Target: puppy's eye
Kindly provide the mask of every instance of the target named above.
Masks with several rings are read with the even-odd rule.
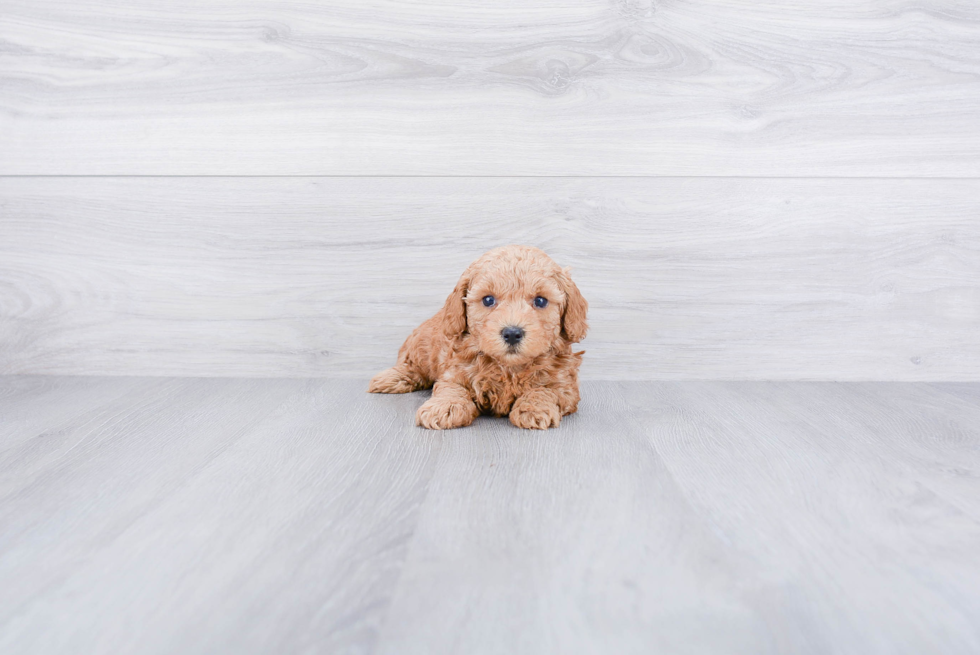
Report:
[[[534,300],[534,306],[538,308],[545,308],[548,304],[548,300],[541,296],[537,296]]]
[[[494,296],[488,295],[483,297],[482,301],[485,307],[491,307],[496,303]]]

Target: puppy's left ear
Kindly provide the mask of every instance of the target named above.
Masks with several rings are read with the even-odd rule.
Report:
[[[571,278],[569,268],[564,268],[558,278],[558,282],[566,296],[566,300],[562,315],[561,337],[572,343],[579,342],[585,338],[588,328],[586,319],[587,315],[588,304]]]

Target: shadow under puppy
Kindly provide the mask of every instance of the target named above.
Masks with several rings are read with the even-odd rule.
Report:
[[[588,305],[566,270],[561,268],[539,248],[511,245],[488,251],[465,270],[441,311],[414,330],[399,350],[397,365],[374,376],[368,390],[374,393],[406,393],[434,386],[432,397],[417,410],[416,424],[431,429],[446,429],[467,426],[481,413],[507,417],[520,428],[546,429],[558,425],[562,416],[575,412],[579,401],[578,372],[584,352],[573,353],[570,345],[586,337]]]

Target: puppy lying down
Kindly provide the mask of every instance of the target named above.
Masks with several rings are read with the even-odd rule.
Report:
[[[583,340],[587,331],[587,303],[565,269],[561,268],[539,248],[513,245],[488,251],[465,270],[441,311],[413,331],[399,350],[397,365],[374,376],[368,390],[375,393],[405,393],[433,387],[433,396],[418,409],[416,423],[430,429],[446,429],[467,426],[481,413],[507,417],[520,428],[546,429],[558,425],[562,416],[575,412],[579,400],[578,371],[584,352],[572,353],[571,344]]]

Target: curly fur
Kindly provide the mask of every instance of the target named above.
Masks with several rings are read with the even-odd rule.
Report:
[[[399,350],[397,365],[376,375],[369,384],[370,393],[405,393],[433,387],[433,396],[418,409],[417,424],[430,429],[448,429],[469,425],[480,413],[509,417],[513,424],[522,428],[545,429],[559,425],[562,416],[575,412],[579,400],[578,371],[584,352],[572,353],[571,344],[584,340],[588,328],[586,320],[588,305],[567,272],[538,248],[513,245],[491,250],[466,268],[442,309],[413,332]],[[508,346],[501,335],[506,326],[523,328],[525,337],[515,346]],[[482,298],[493,294],[497,304],[488,308],[483,305]],[[534,300],[539,295],[550,301],[545,308],[535,307]]]

